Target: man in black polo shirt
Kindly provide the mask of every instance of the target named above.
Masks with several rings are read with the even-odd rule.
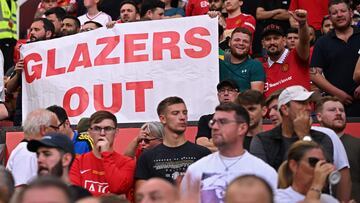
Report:
[[[208,148],[211,152],[217,151],[217,147],[213,144],[211,134],[211,130],[209,126],[209,121],[213,118],[214,114],[208,114],[200,117],[198,124],[198,129],[196,137],[196,142],[197,144]],[[218,95],[217,93],[218,99],[220,104],[225,103],[235,102],[239,94],[239,89],[236,82],[232,80],[222,80],[217,86]]]
[[[333,144],[329,136],[321,132],[311,129],[311,120],[310,115],[311,111],[310,98],[314,92],[308,92],[303,86],[290,86],[282,91],[278,100],[278,109],[282,117],[282,124],[262,133],[260,133],[253,138],[250,147],[250,153],[262,159],[277,170],[283,161],[286,160],[286,154],[291,144],[298,140],[302,140],[305,136],[309,136],[314,141],[320,144],[323,148],[327,156],[326,156],[328,160],[333,161]]]
[[[334,96],[338,97],[345,106],[346,114],[349,116],[360,116],[360,100],[353,96],[360,92],[360,86],[354,82],[352,78],[358,57],[358,53],[360,46],[360,29],[351,26],[352,18],[352,13],[348,4],[343,0],[332,0],[329,4],[329,11],[330,19],[333,25],[334,29],[324,36],[317,40],[314,49],[311,62],[311,79],[316,85],[327,93]]]

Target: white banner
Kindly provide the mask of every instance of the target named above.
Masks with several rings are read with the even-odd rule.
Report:
[[[44,108],[55,104],[64,107],[68,114],[72,124],[76,124],[82,117],[88,117],[97,110],[107,110],[113,112],[117,117],[119,123],[131,123],[158,120],[156,109],[159,102],[169,96],[178,96],[184,99],[189,112],[189,120],[197,121],[201,115],[213,112],[217,103],[216,88],[219,79],[218,56],[218,31],[217,19],[211,19],[207,16],[200,16],[174,19],[117,24],[113,29],[102,28],[92,31],[50,40],[26,44],[21,47],[21,53],[25,62],[22,91],[23,95],[23,120],[29,111],[39,108]]]

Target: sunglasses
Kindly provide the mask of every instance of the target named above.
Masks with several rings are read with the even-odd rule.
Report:
[[[309,157],[308,160],[309,165],[314,168],[318,162],[319,160],[320,162],[320,159],[313,157]],[[330,163],[330,161],[328,160],[325,161],[328,163]]]
[[[319,160],[320,162],[320,159],[313,157],[309,157],[308,160],[309,165],[314,168],[316,165]]]
[[[160,138],[150,138],[152,139],[146,138],[142,138],[141,140],[140,138],[140,143],[143,142],[146,144],[148,144],[152,141],[154,140],[158,140]]]

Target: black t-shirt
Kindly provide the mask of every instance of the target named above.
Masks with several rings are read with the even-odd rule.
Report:
[[[211,139],[211,130],[208,124],[211,119],[213,118],[214,114],[207,114],[209,115],[204,115],[200,117],[198,124],[198,129],[197,133],[196,138],[197,139],[201,137],[208,137],[206,138]]]
[[[277,9],[283,9],[288,10],[288,9],[290,5],[290,0],[259,0],[259,2],[258,7],[262,7],[265,11],[269,11]],[[271,19],[262,20],[257,22],[259,23],[264,27],[269,24],[275,23],[276,24],[280,25],[284,30],[285,32],[290,26],[289,21],[287,20],[277,20],[270,18]]]
[[[136,170],[135,175],[135,179],[139,180],[147,180],[153,177],[158,177],[163,178],[173,183],[180,183],[189,165],[190,165],[205,156],[206,156],[212,153],[206,148],[187,141],[186,143],[178,147],[168,147],[163,144],[161,144],[150,150],[144,152],[139,158],[137,162]]]

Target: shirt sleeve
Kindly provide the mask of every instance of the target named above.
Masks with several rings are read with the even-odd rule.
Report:
[[[15,182],[15,186],[25,185],[34,177],[36,177],[37,173],[37,160],[36,156],[23,156],[19,157],[19,156],[14,160],[13,165],[11,172],[13,175]],[[28,166],[27,170],[24,170],[24,166]],[[30,152],[29,155],[31,155]]]
[[[265,81],[265,74],[263,66],[258,60],[254,60],[254,65],[251,69],[250,72],[251,70],[251,75],[250,82],[261,81]]]
[[[136,164],[135,176],[135,180],[147,180],[151,177],[148,160],[148,152],[143,152],[145,153],[142,153],[138,160]]]
[[[201,116],[198,123],[198,129],[197,133],[196,138],[197,139],[201,137],[205,137],[209,139],[211,139],[211,130],[208,125],[209,118],[208,120],[206,115],[203,116]]]
[[[71,166],[71,168],[69,172],[69,176],[70,180],[71,183],[78,186],[83,187],[81,184],[81,180],[80,167],[80,160],[79,160],[81,156],[76,156],[76,157],[73,162]]]
[[[116,158],[117,153],[113,152],[105,152],[101,153],[102,157],[102,161],[104,168],[106,180],[108,181],[109,186],[109,190],[111,193],[120,194],[126,193],[132,186],[133,184],[133,180],[135,168],[135,162],[133,159],[126,157],[122,157],[119,155],[117,155],[121,157]]]
[[[264,151],[263,144],[257,134],[256,136],[254,136],[251,142],[250,147],[250,153],[255,156],[261,159],[267,163],[268,163],[266,156],[265,149]]]
[[[248,29],[250,29],[248,30],[252,33],[253,37],[255,32],[256,26],[256,21],[255,19],[251,14],[244,23],[242,27],[244,27]]]
[[[322,38],[320,38],[316,43],[313,50],[311,60],[310,67],[317,67],[322,68],[326,67],[326,58],[324,54],[326,54],[323,49],[322,47],[323,45],[322,40],[323,42],[324,37]]]
[[[193,5],[192,0],[189,0],[186,6],[185,12],[186,16],[191,16],[192,15]]]

